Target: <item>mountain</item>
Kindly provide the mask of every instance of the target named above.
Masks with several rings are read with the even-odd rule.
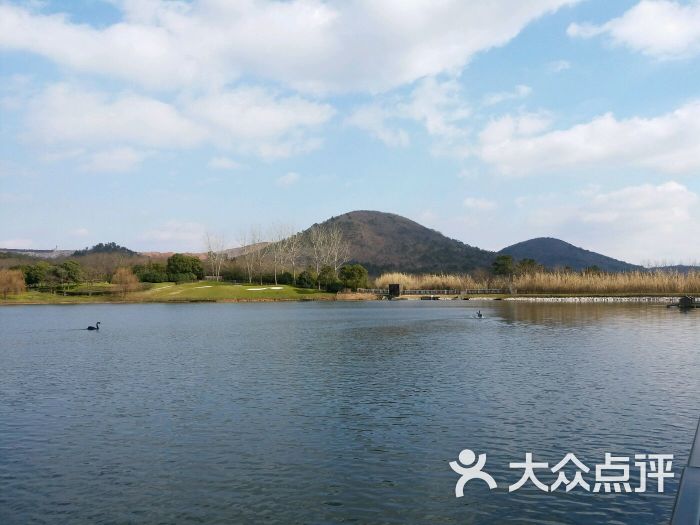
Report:
[[[527,240],[504,248],[498,253],[510,255],[516,259],[522,259],[526,258],[533,259],[548,268],[569,267],[579,271],[587,267],[596,266],[604,271],[613,272],[640,270],[644,268],[581,248],[555,238],[544,237]]]
[[[80,257],[95,254],[115,254],[129,257],[137,255],[137,253],[125,247],[119,245],[114,242],[109,242],[107,243],[99,243],[90,248],[85,248],[74,252],[72,255]]]
[[[465,272],[481,267],[486,268],[490,267],[495,253],[467,245],[401,216],[389,213],[363,210],[350,212],[327,220],[321,225],[338,225],[349,244],[349,252],[352,256],[352,262],[363,264],[373,276],[390,271],[398,271],[410,273]]]
[[[244,247],[243,246],[239,247],[231,248],[224,250],[227,256],[233,258],[240,256],[244,253],[244,248],[246,248],[250,251],[256,251],[265,248],[272,243],[265,241],[254,244],[248,245]],[[201,255],[206,256],[206,253]]]
[[[683,274],[687,274],[693,272],[700,272],[700,266],[696,265],[670,265],[668,266],[660,266],[649,268],[650,271],[675,272]]]

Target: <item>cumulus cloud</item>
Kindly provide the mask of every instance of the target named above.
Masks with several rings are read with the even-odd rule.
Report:
[[[571,64],[568,60],[559,60],[553,61],[548,64],[548,69],[554,73],[558,73],[567,70],[571,68]]]
[[[125,92],[113,94],[89,90],[67,83],[57,83],[49,86],[28,104],[26,119],[26,135],[28,139],[56,147],[81,146],[111,146],[113,155],[118,156],[122,166],[135,165],[139,159],[134,149],[128,150],[124,147],[165,149],[190,148],[208,144],[266,158],[283,157],[312,150],[319,145],[319,139],[307,133],[329,120],[335,111],[329,105],[311,101],[298,96],[286,96],[262,88],[240,87],[191,99],[179,100],[177,104],[165,102],[152,97]],[[96,167],[103,159],[98,156],[94,161]]]
[[[231,170],[236,169],[242,167],[239,163],[227,157],[222,156],[218,156],[210,159],[207,165],[210,169],[225,170]]]
[[[175,220],[170,220],[152,229],[146,230],[138,236],[139,240],[144,241],[154,250],[161,249],[165,249],[169,251],[178,250],[188,251],[186,250],[199,251],[202,249],[206,231],[205,227],[201,223]]]
[[[190,147],[200,143],[207,137],[207,129],[187,118],[171,105],[153,98],[126,92],[117,94],[110,94],[86,89],[67,83],[57,83],[49,86],[38,96],[30,102],[26,119],[27,128],[32,140],[38,140],[48,144],[104,144],[116,143],[150,147]]]
[[[588,168],[593,166],[610,167],[623,166],[652,169],[660,172],[681,174],[694,172],[700,169],[700,101],[692,101],[666,114],[648,118],[635,117],[626,119],[618,119],[610,113],[595,118],[590,121],[562,130],[548,130],[548,119],[530,115],[518,116],[505,116],[491,122],[480,134],[478,152],[481,159],[497,168],[503,174],[516,175]]]
[[[700,259],[700,252],[696,243],[687,241],[695,238],[700,230],[700,214],[698,210],[698,195],[683,185],[673,181],[660,184],[641,184],[606,192],[598,190],[585,192],[578,204],[563,206],[549,203],[530,214],[535,226],[543,225],[565,237],[573,236],[582,244],[612,256],[640,264],[650,260],[690,261]]]
[[[453,80],[440,81],[434,78],[427,78],[417,83],[411,92],[405,97],[396,96],[371,104],[359,107],[346,119],[346,123],[363,129],[390,146],[406,146],[409,142],[408,134],[402,126],[407,122],[419,123],[435,141],[433,151],[437,153],[454,154],[462,154],[462,148],[468,135],[463,122],[471,115],[471,109],[463,100],[462,92],[458,83]]]
[[[280,2],[249,0],[243,2],[195,1],[120,0],[115,3],[123,12],[123,20],[105,27],[75,23],[63,14],[48,14],[9,4],[0,5],[0,48],[28,51],[78,71],[102,74],[123,79],[158,90],[197,86],[220,87],[245,75],[273,80],[298,89],[311,91],[386,90],[429,76],[458,71],[478,52],[506,44],[530,22],[563,6],[575,4],[578,0],[496,0],[484,3],[449,0],[442,2],[417,2],[354,0],[347,1],[295,0]]]
[[[0,247],[10,249],[28,249],[33,247],[33,242],[31,239],[21,238],[10,239],[0,240]]]
[[[682,58],[698,54],[700,50],[700,1],[696,0],[686,4],[665,0],[643,0],[620,16],[601,25],[585,24],[571,24],[566,31],[572,37],[589,38],[600,35],[605,35],[611,39],[614,44],[624,46],[655,58],[663,59]]]
[[[463,204],[465,208],[476,211],[486,211],[494,209],[496,207],[496,203],[490,200],[479,198],[469,197],[464,199]]]
[[[110,172],[115,173],[131,171],[140,165],[147,154],[129,147],[119,147],[98,151],[90,154],[88,158],[81,166],[82,170],[88,172]]]
[[[301,178],[299,174],[295,172],[290,172],[276,179],[276,184],[281,187],[288,187],[293,185],[297,183]]]
[[[282,157],[310,151],[318,147],[320,140],[316,137],[309,137],[302,130],[316,128],[328,121],[333,115],[335,111],[330,105],[311,101],[298,96],[283,96],[258,87],[242,87],[237,89],[197,98],[186,105],[185,111],[193,119],[205,126],[209,133],[210,140],[221,147],[235,149],[265,157]]]
[[[494,105],[507,101],[518,100],[528,97],[532,91],[531,87],[524,85],[517,85],[514,90],[492,93],[486,95],[483,100],[483,104],[487,106]]]
[[[346,124],[359,128],[365,131],[388,146],[393,147],[404,147],[409,145],[410,139],[407,131],[394,125],[390,125],[388,121],[396,116],[395,112],[388,108],[378,104],[362,106],[356,109],[346,120]]]
[[[89,231],[87,228],[82,227],[78,228],[77,228],[70,231],[70,235],[77,237],[85,237],[89,235]]]

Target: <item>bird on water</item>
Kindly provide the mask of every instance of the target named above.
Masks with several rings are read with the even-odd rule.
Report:
[[[88,326],[87,330],[99,330],[99,328],[100,322],[96,322],[96,325],[94,326]]]

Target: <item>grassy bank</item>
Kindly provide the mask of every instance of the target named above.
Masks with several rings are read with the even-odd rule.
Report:
[[[700,295],[700,272],[693,272],[686,274],[674,272],[635,272],[607,274],[564,272],[536,272],[529,274],[510,277],[491,277],[482,279],[468,275],[440,274],[413,275],[401,273],[385,273],[376,280],[376,287],[385,288],[391,283],[400,283],[406,289],[473,289],[494,288],[512,290],[519,295],[665,295],[678,295],[683,294]]]
[[[117,293],[87,295],[87,290],[82,294],[66,295],[43,292],[31,291],[15,295],[8,295],[6,300],[0,299],[1,304],[83,304],[111,302],[132,302],[136,303],[149,302],[222,302],[327,300],[334,299],[336,295],[311,289],[280,285],[243,285],[203,281],[203,282],[176,284],[172,283],[158,283],[143,290],[129,293],[124,296]]]

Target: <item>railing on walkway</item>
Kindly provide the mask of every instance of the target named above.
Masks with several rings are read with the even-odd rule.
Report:
[[[508,290],[500,289],[494,289],[486,288],[484,289],[467,289],[463,290],[453,289],[431,290],[402,290],[401,295],[478,295],[501,294],[508,293]],[[357,292],[364,293],[370,293],[380,295],[389,295],[389,289],[369,288],[359,288]]]
[[[684,468],[677,494],[671,521],[671,525],[679,525],[700,524],[700,420],[698,426],[688,461],[688,465]]]

